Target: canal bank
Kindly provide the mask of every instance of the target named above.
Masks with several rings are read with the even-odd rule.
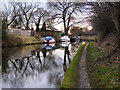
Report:
[[[78,50],[71,63],[70,64],[70,65],[67,71],[66,72],[65,77],[61,85],[61,88],[77,88],[78,87],[79,77],[79,67],[80,59],[82,55],[85,45],[86,44],[84,44],[80,46]]]
[[[4,38],[3,37],[2,43],[2,47],[13,47],[18,46],[31,45],[37,44],[41,44],[44,42],[41,40],[37,40],[35,37],[31,36],[22,36],[18,35],[20,36],[8,35]]]
[[[104,59],[104,53],[93,43],[89,43],[88,47],[87,48],[87,58],[86,56],[87,62],[87,67],[88,75],[90,79],[90,83],[92,88],[118,88],[116,89],[120,88],[119,78],[120,74],[119,73],[119,69],[118,62],[115,62],[118,60],[114,59],[114,61],[112,58]]]

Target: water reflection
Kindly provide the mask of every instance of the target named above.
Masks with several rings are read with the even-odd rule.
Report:
[[[47,43],[49,44],[45,44],[45,49],[50,50],[55,46],[55,44],[51,44]]]
[[[67,65],[66,65],[66,58],[68,58],[68,61],[69,61],[69,65],[71,61],[70,61],[70,52],[69,52],[68,47],[65,47],[65,50],[64,50],[64,63],[63,63],[63,68],[65,73],[67,69]],[[66,56],[67,56],[67,57]]]
[[[3,76],[2,81],[3,85],[1,86],[4,88],[52,88],[59,87],[64,77],[66,71],[70,63],[78,48],[80,44],[74,44],[62,45],[59,43],[56,44],[56,45],[51,48],[53,49],[46,49],[45,45],[33,46],[28,46],[11,48],[3,49],[3,50],[2,69],[3,73],[2,71]]]

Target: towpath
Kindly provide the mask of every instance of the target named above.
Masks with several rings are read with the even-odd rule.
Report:
[[[86,65],[86,49],[88,45],[89,44],[87,44],[84,49],[82,55],[79,66],[79,72],[80,80],[79,78],[78,88],[91,88],[90,83],[87,72]]]

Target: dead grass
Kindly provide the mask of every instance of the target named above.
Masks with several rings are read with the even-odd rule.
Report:
[[[15,36],[18,37],[23,41],[24,45],[25,44],[38,43],[42,43],[42,41],[41,40],[37,40],[35,37],[31,36]]]

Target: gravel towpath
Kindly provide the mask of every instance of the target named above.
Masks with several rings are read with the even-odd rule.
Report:
[[[88,45],[89,44],[87,44],[84,49],[82,55],[79,66],[79,74],[80,78],[79,81],[78,85],[79,83],[78,87],[81,88],[91,88],[90,83],[87,72],[86,65],[86,49]]]

